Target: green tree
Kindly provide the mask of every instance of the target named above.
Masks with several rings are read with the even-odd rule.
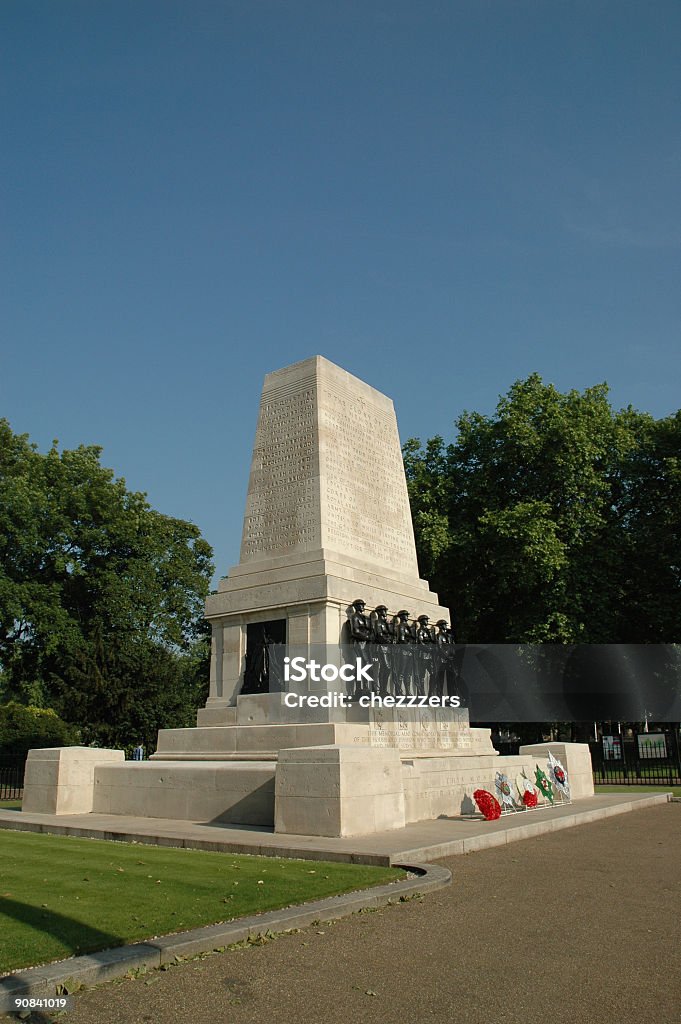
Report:
[[[681,631],[681,410],[673,415],[657,421],[647,418],[642,421],[637,446],[631,451],[622,468],[618,509],[621,526],[619,537],[623,600],[621,605],[622,635],[634,642],[676,643]]]
[[[196,695],[195,668],[207,648],[202,613],[212,571],[212,551],[193,524],[163,515],[151,508],[143,494],[128,491],[124,481],[100,464],[100,448],[84,446],[59,452],[56,442],[45,456],[23,435],[15,435],[6,421],[0,421],[0,663],[5,694],[51,706],[68,721],[80,725],[91,742],[129,743],[139,738],[152,743],[151,731],[160,725],[180,724],[188,694]]]
[[[25,756],[29,749],[47,747],[72,745],[79,742],[78,732],[58,717],[53,710],[26,706],[15,701],[0,706],[0,756],[5,757]]]
[[[562,394],[535,374],[513,385],[492,417],[466,412],[457,420],[458,436],[452,445],[434,437],[423,447],[417,439],[406,442],[404,456],[421,568],[455,615],[457,635],[462,641],[584,643],[674,641],[681,611],[679,577],[679,446],[681,431],[679,415],[659,421],[630,409],[615,413],[609,403],[607,385]]]

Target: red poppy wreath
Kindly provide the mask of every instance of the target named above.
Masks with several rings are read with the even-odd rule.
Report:
[[[495,820],[499,818],[501,814],[501,807],[498,801],[492,794],[485,790],[479,789],[474,792],[473,797],[479,809],[484,816],[486,820]]]

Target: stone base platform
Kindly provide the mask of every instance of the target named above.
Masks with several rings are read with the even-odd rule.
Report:
[[[475,812],[474,791],[482,788],[494,793],[496,773],[504,773],[515,790],[522,786],[521,775],[534,782],[536,765],[546,772],[549,749],[567,770],[573,800],[593,796],[590,753],[587,744],[541,744],[521,748],[520,755],[500,757],[492,746],[488,730],[471,728],[466,709],[412,709],[410,713],[366,707],[314,707],[311,716],[301,722],[299,709],[289,707],[282,693],[240,696],[227,724],[159,731],[158,750],[148,762],[124,762],[123,752],[77,747],[31,750],[27,761],[23,810],[57,814],[87,812],[269,826],[279,833],[341,837],[399,829],[408,823]]]
[[[549,749],[560,759],[570,775],[573,799],[584,799],[593,794],[589,748],[579,744],[548,744],[532,746],[515,757],[500,757],[495,754],[450,753],[441,750],[405,751],[393,746],[327,744],[284,748],[267,758],[174,761],[124,762],[120,752],[74,747],[30,751],[26,769],[24,811],[63,814],[88,812],[150,818],[189,819],[273,827],[277,833],[337,837],[367,834],[402,828],[408,823],[475,812],[473,792],[480,787],[494,792],[495,773],[504,771],[512,785],[520,773],[533,780],[535,764],[545,769]],[[338,726],[269,726],[265,729],[334,729]],[[222,729],[200,729],[199,733],[222,732]]]
[[[279,750],[298,747],[333,745],[362,746],[375,749],[394,748],[405,754],[439,753],[446,755],[482,755],[497,756],[489,738],[489,730],[466,728],[465,732],[442,732],[421,730],[403,731],[401,736],[393,726],[360,723],[318,722],[319,723],[216,726],[165,730],[159,730],[157,752],[150,757],[151,761],[193,761],[199,759],[228,760],[237,758],[241,755],[275,755]]]
[[[240,695],[234,707],[202,709],[198,714],[198,727],[159,730],[157,750],[150,760],[175,761],[237,759],[242,755],[269,758],[281,750],[297,747],[340,745],[399,749],[400,753],[441,752],[446,755],[497,755],[492,745],[489,730],[470,727],[467,709],[380,709],[359,707],[306,707],[303,715],[299,708],[288,708],[281,693]]]
[[[95,813],[59,815],[0,810],[0,828],[223,852],[289,858],[361,863],[385,866],[426,862],[501,845],[648,807],[667,803],[672,794],[631,793],[596,795],[575,804],[512,814],[490,823],[478,817],[451,817],[411,824],[403,828],[358,837],[338,838],[277,834],[270,828],[207,823],[194,820],[174,820]]]

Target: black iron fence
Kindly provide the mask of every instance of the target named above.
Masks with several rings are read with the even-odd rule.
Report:
[[[600,740],[590,742],[590,747],[595,785],[681,785],[681,754],[678,731],[670,730],[665,732],[641,733],[626,737],[620,735],[602,736]]]
[[[678,730],[673,727],[662,731],[622,735],[604,735],[597,741],[589,741],[592,762],[594,785],[681,786],[681,744]],[[521,741],[502,738],[493,732],[493,745],[501,755],[517,755],[522,745]]]
[[[0,800],[10,800],[21,799],[23,795],[23,789],[25,766],[25,755],[20,757],[0,758]]]

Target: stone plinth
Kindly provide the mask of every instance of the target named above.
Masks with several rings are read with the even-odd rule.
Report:
[[[336,837],[357,835],[403,827],[405,823],[404,797],[400,757],[397,749],[376,749],[357,747],[325,746],[280,751],[275,782],[275,832]]]
[[[93,810],[95,771],[101,765],[124,762],[123,750],[98,749],[73,746],[69,747],[33,749],[29,751],[25,771],[22,810],[29,812],[56,814],[87,813]]]
[[[99,766],[96,775],[92,810],[99,813],[218,822],[271,826],[274,815],[274,778],[276,766],[274,762],[238,761],[229,763],[195,759],[189,763],[139,762]]]
[[[564,743],[551,741],[553,742],[521,746],[519,754],[526,758],[536,758],[536,762],[545,772],[549,751],[559,761],[567,772],[572,800],[586,798],[594,795],[593,772],[590,751],[587,743]],[[533,773],[530,777],[535,778]]]

